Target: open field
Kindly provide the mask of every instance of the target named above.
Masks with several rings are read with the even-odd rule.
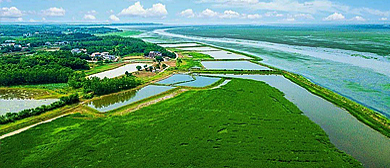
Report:
[[[296,106],[284,98],[281,92],[261,82],[235,79],[218,89],[210,90],[188,91],[176,97],[122,116],[95,118],[87,114],[77,114],[59,119],[53,122],[41,125],[14,136],[1,140],[0,161],[7,167],[70,165],[81,167],[91,166],[110,167],[136,166],[145,167],[162,167],[166,166],[185,167],[251,167],[256,166],[267,167],[271,166],[288,167],[319,167],[325,165],[331,167],[357,167],[361,165],[351,157],[337,150],[331,143],[321,128],[302,115]]]
[[[141,31],[131,30],[132,31],[128,30],[127,31],[119,32],[115,32],[103,34],[99,34],[96,36],[116,36],[127,37],[134,36],[142,34],[142,32]]]

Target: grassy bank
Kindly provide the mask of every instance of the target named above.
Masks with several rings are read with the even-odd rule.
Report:
[[[54,118],[61,115],[77,111],[78,110],[75,110],[78,105],[74,104],[75,105],[70,105],[49,111],[37,116],[33,116],[23,119],[11,123],[0,125],[0,135],[3,135],[10,132],[29,126],[40,122],[43,121]]]
[[[283,97],[283,93],[261,82],[246,80],[235,79],[218,89],[208,90],[188,91],[176,97],[136,111],[127,115],[97,118],[92,118],[87,115],[78,114],[62,118],[50,123],[38,126],[23,133],[1,140],[0,162],[6,167],[42,166],[47,167],[70,165],[74,167],[170,167],[315,167],[357,167],[361,166],[356,160],[335,148],[330,142],[324,131],[302,114],[297,107]]]

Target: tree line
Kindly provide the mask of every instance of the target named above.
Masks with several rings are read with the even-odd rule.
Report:
[[[57,83],[65,83],[68,81],[68,77],[76,70],[85,70],[89,69],[89,65],[86,61],[75,56],[68,51],[57,51],[55,52],[39,52],[35,54],[31,55],[25,55],[3,56],[0,57],[0,85],[5,86],[17,85],[26,84],[34,84]]]
[[[85,74],[81,73],[76,73],[70,77],[68,82],[69,86],[73,87],[74,88],[83,88],[84,92],[87,93],[91,93],[94,95],[101,95],[118,92],[120,91],[129,89],[134,88],[141,84],[142,82],[130,73],[126,73],[126,75],[120,78],[105,78],[101,79],[98,77],[85,78]]]

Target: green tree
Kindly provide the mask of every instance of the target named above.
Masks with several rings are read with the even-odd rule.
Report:
[[[136,65],[136,69],[139,71],[141,71],[142,67],[138,65],[137,67]]]

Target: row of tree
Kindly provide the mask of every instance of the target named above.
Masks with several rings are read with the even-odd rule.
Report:
[[[39,107],[30,109],[26,109],[21,111],[17,113],[12,113],[10,112],[0,116],[0,124],[5,124],[19,120],[32,116],[34,116],[39,115],[48,111],[53,110],[57,108],[62,107],[66,105],[73,104],[79,102],[79,96],[77,93],[69,96],[61,97],[60,100],[49,105],[43,105]]]
[[[70,44],[61,48],[63,50],[70,50],[74,48],[83,48],[87,49],[88,53],[99,52],[108,52],[113,55],[123,56],[134,53],[143,53],[146,55],[148,55],[150,51],[157,51],[161,52],[163,56],[167,56],[173,58],[175,57],[175,54],[168,51],[164,48],[155,44],[147,43],[140,39],[134,38],[115,36],[106,36],[102,37],[96,37],[95,39],[80,41],[71,42]]]
[[[106,94],[113,93],[124,90],[134,88],[142,83],[142,82],[135,77],[130,73],[125,73],[127,74],[123,77],[119,78],[105,78],[101,79],[97,77],[87,78],[84,77],[86,76],[82,73],[76,73],[70,77],[68,82],[69,86],[73,87],[74,88],[83,88],[85,93],[91,93],[95,95],[102,95]]]

